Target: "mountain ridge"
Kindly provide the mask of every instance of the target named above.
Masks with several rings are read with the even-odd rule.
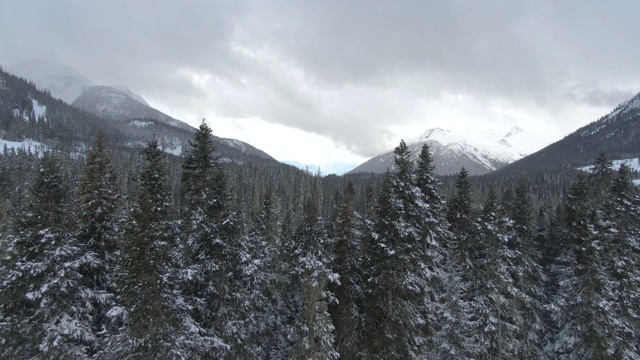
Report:
[[[496,171],[497,174],[512,173],[523,173],[554,168],[574,169],[589,164],[601,153],[612,159],[624,159],[640,157],[640,99],[640,92],[633,97],[616,106],[611,112],[567,135],[563,138],[535,152]]]
[[[415,162],[423,144],[427,144],[430,148],[434,158],[435,172],[440,175],[447,175],[456,173],[464,166],[470,174],[479,175],[488,173],[521,158],[543,146],[547,142],[534,134],[515,126],[507,130],[505,135],[499,135],[492,131],[479,132],[475,130],[452,131],[440,128],[433,128],[426,131],[418,137],[411,138],[406,142]],[[392,151],[370,159],[347,173],[365,172],[382,173],[393,169],[394,155]]]

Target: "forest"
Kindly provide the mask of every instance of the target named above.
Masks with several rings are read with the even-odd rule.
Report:
[[[463,168],[456,177],[436,178],[430,149],[424,145],[415,164],[410,161],[407,145],[402,141],[395,150],[395,171],[385,175],[327,176],[255,162],[227,163],[217,156],[211,129],[204,120],[190,140],[183,157],[167,155],[154,138],[138,153],[123,152],[100,134],[85,153],[47,151],[42,154],[5,149],[0,157],[0,358],[10,359],[598,359],[640,359],[640,195],[625,165],[616,170],[604,154],[598,155],[590,172],[572,172],[565,186],[558,186],[549,197],[529,177],[500,182],[471,178]]]

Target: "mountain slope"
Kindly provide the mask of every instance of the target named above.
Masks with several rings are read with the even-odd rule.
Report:
[[[181,128],[154,119],[136,119],[121,121],[109,121],[90,113],[81,110],[53,97],[24,80],[0,70],[0,140],[7,144],[36,142],[51,150],[77,154],[82,153],[91,146],[99,131],[104,135],[109,144],[120,151],[137,153],[150,139],[156,138],[166,152],[179,156],[192,138],[195,129],[183,123]],[[260,150],[246,143],[236,140],[215,137],[215,145],[218,150],[218,155],[226,162],[242,163],[267,160],[269,164],[277,163],[272,157]]]
[[[506,173],[510,172],[521,173],[558,168],[570,169],[591,164],[598,154],[605,153],[609,159],[621,159],[636,158],[640,156],[640,93],[619,105],[609,114],[579,129],[560,140],[532,154],[501,169],[496,173]]]
[[[471,174],[484,174],[506,165],[544,146],[546,142],[536,135],[514,126],[503,136],[491,132],[481,133],[469,130],[460,132],[455,132],[438,128],[428,130],[418,138],[407,140],[408,146],[415,160],[418,155],[423,144],[427,144],[433,154],[435,170],[438,175],[444,175],[456,173],[464,166]],[[365,172],[382,173],[392,169],[394,161],[394,155],[392,151],[375,157],[353,169],[349,173]]]
[[[192,127],[181,121],[173,118],[135,99],[127,92],[117,88],[108,86],[93,86],[84,91],[71,105],[75,107],[109,120],[120,121],[134,119],[151,119],[186,130],[192,129]]]
[[[89,79],[83,76],[75,70],[69,67],[43,60],[37,59],[31,59],[18,62],[9,69],[10,72],[24,78],[31,80],[41,89],[45,89],[49,90],[52,96],[62,100],[69,104],[75,100],[83,92],[90,87],[95,85]]]

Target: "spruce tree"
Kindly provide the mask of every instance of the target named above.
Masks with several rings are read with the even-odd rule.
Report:
[[[364,356],[375,359],[403,358],[407,359],[422,357],[425,350],[425,338],[427,325],[425,300],[429,284],[425,276],[425,240],[423,236],[418,197],[419,192],[415,184],[415,177],[409,151],[405,142],[401,141],[395,152],[395,166],[397,173],[387,174],[381,188],[375,209],[372,228],[364,239],[366,251],[365,264],[366,279],[363,304],[365,341],[364,346]]]
[[[121,252],[119,208],[121,197],[114,169],[105,147],[104,138],[100,135],[94,147],[87,156],[83,177],[80,183],[74,218],[74,231],[73,235],[82,246],[85,254],[91,255],[92,261],[84,263],[80,270],[83,284],[89,292],[93,320],[92,327],[94,332],[104,340],[109,334],[113,334],[120,323],[119,319],[110,319],[110,314],[122,314],[116,302],[117,288],[116,279]]]
[[[602,245],[595,232],[593,203],[589,199],[586,179],[581,178],[572,185],[567,202],[564,222],[565,230],[563,237],[564,248],[559,256],[556,267],[558,286],[558,291],[551,305],[551,310],[558,332],[551,349],[557,357],[569,359],[598,358],[607,358],[607,339],[611,336],[609,327],[610,305],[604,293],[607,287],[606,274],[602,261],[600,249]]]
[[[184,204],[183,223],[185,238],[184,245],[186,250],[183,266],[184,293],[193,309],[193,316],[200,334],[205,338],[216,338],[220,340],[211,344],[218,349],[212,350],[217,357],[238,356],[242,353],[243,339],[249,339],[252,335],[245,327],[246,316],[252,307],[243,300],[242,272],[240,266],[241,258],[246,251],[238,238],[238,221],[235,214],[229,210],[226,182],[226,178],[218,159],[215,155],[211,130],[204,119],[190,144],[182,166],[181,191]]]
[[[91,310],[87,303],[91,300],[81,283],[82,279],[79,269],[85,262],[92,260],[90,255],[83,256],[81,250],[69,237],[65,215],[68,204],[68,191],[57,160],[52,154],[44,154],[26,206],[16,223],[15,236],[9,237],[7,254],[2,263],[4,279],[0,285],[0,334],[3,344],[0,353],[3,358],[60,358],[81,359],[88,358],[96,340],[92,327]]]
[[[322,217],[318,216],[317,201],[314,196],[309,196],[305,202],[302,219],[294,237],[295,245],[294,255],[297,259],[293,270],[298,280],[296,284],[297,291],[296,295],[299,299],[301,305],[300,312],[294,322],[290,336],[295,341],[290,357],[296,359],[338,359],[340,354],[336,351],[334,333],[335,329],[328,311],[328,303],[333,300],[334,296],[328,289],[329,282],[338,282],[338,275],[333,272],[330,267],[331,262],[330,251],[332,245],[325,228]]]
[[[451,240],[451,234],[447,228],[444,204],[439,191],[439,183],[434,174],[433,159],[428,145],[424,144],[418,157],[415,173],[415,181],[418,195],[416,200],[417,214],[416,224],[420,226],[423,250],[422,257],[422,277],[426,280],[426,284],[424,300],[425,304],[424,315],[426,322],[423,327],[423,335],[428,341],[429,354],[435,356],[433,352],[437,347],[432,342],[440,325],[437,317],[440,300],[445,291],[448,275],[445,260],[447,255],[445,245]]]
[[[472,358],[480,356],[483,350],[475,338],[477,334],[478,320],[475,314],[473,299],[479,285],[477,268],[478,260],[481,254],[482,246],[479,242],[479,225],[471,201],[471,188],[466,169],[462,168],[456,179],[456,193],[449,201],[447,209],[447,218],[449,225],[449,229],[453,235],[451,243],[447,247],[448,256],[447,260],[448,276],[447,289],[442,301],[443,305],[440,310],[440,321],[442,325],[437,336],[438,349],[440,353],[439,357],[448,358]],[[461,332],[460,329],[469,329]]]
[[[122,302],[127,312],[126,317],[128,322],[123,334],[111,342],[108,352],[111,356],[115,355],[127,357],[148,359],[169,359],[194,357],[205,352],[210,344],[218,339],[198,337],[197,328],[186,311],[184,301],[178,292],[175,250],[180,248],[176,238],[176,225],[169,217],[170,198],[167,183],[164,155],[156,140],[149,142],[143,152],[147,164],[140,173],[138,196],[125,233],[124,273],[122,283]]]
[[[603,246],[604,262],[608,275],[608,282],[605,293],[611,306],[610,312],[613,319],[610,332],[611,336],[608,347],[608,353],[612,358],[629,359],[640,358],[640,342],[637,337],[640,332],[640,296],[636,290],[640,284],[640,195],[637,189],[630,180],[629,170],[625,164],[621,164],[618,173],[612,181],[612,186],[609,199],[605,205],[606,213],[605,225],[602,230],[604,242]]]
[[[247,294],[247,301],[253,313],[247,319],[246,323],[248,338],[244,339],[242,346],[246,355],[256,358],[284,358],[289,351],[289,347],[286,338],[286,319],[290,315],[287,311],[285,300],[287,292],[286,285],[287,278],[283,273],[283,257],[281,252],[282,242],[279,231],[279,221],[277,205],[273,202],[272,193],[269,188],[266,193],[252,230],[243,239],[246,250],[246,255],[241,262],[243,278],[242,282]]]
[[[346,188],[335,224],[334,229],[335,242],[333,268],[340,278],[340,282],[332,287],[337,301],[329,306],[336,331],[336,347],[341,359],[357,359],[360,351],[361,337],[361,327],[362,317],[360,308],[362,299],[362,285],[360,239],[362,235],[360,228],[361,217],[353,208],[355,193],[353,185],[350,181]]]

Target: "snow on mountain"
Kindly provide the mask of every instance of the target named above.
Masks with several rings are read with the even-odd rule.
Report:
[[[32,81],[41,89],[48,89],[54,97],[69,103],[73,102],[80,94],[93,85],[91,81],[72,68],[44,60],[35,59],[24,60],[19,62],[8,70],[17,75]]]
[[[614,123],[617,119],[628,118],[632,112],[638,112],[640,109],[640,93],[632,98],[618,105],[612,112],[593,123],[592,124],[596,126],[586,126],[584,130],[579,134],[583,137],[591,136],[597,134],[603,129],[607,128],[608,125]],[[612,133],[607,136],[615,135]]]
[[[5,150],[10,151],[17,151],[22,150],[36,154],[40,156],[45,152],[49,150],[47,146],[34,140],[28,139],[19,142],[15,141],[11,141],[5,140],[0,138],[0,154],[4,153]]]
[[[333,174],[338,175],[342,175],[348,172],[349,170],[354,168],[357,164],[352,163],[348,163],[338,162],[322,166],[299,162],[294,160],[283,160],[284,163],[291,165],[298,168],[309,172],[312,174],[316,174],[318,173],[323,176]]]
[[[454,131],[438,128],[430,129],[418,137],[408,140],[407,144],[415,160],[418,155],[423,144],[428,144],[434,157],[435,172],[442,175],[456,173],[464,166],[472,174],[482,174],[492,171],[534,152],[547,145],[550,142],[534,134],[517,127],[513,127],[501,135],[492,131],[480,132],[476,130]],[[394,156],[393,151],[373,158],[350,171],[350,173],[364,172],[385,173],[388,169],[393,170]]]
[[[37,121],[41,121],[47,122],[46,113],[46,106],[39,103],[40,102],[30,97],[32,104],[32,111],[25,110],[21,110],[17,108],[13,108],[13,114],[14,118],[18,118],[25,121],[29,121],[29,119],[33,119]]]
[[[70,104],[89,88],[96,86],[93,82],[74,69],[60,64],[38,59],[22,60],[8,70],[17,75],[32,81],[41,89],[48,89],[51,93],[53,97],[58,98]],[[142,97],[134,93],[124,85],[115,85],[111,87],[120,91],[126,94],[131,98],[146,106],[150,106]]]
[[[636,172],[640,171],[640,158],[632,158],[630,159],[626,159],[612,160],[612,170],[618,171],[620,167],[623,163],[631,170]],[[593,164],[588,166],[580,167],[577,169],[586,172],[591,172],[593,168]]]
[[[123,92],[128,95],[135,100],[147,106],[151,106],[139,95],[134,93],[124,85],[114,85],[113,87]]]
[[[46,116],[46,106],[40,104],[37,100],[33,99],[32,98],[32,103],[34,115],[35,119],[41,119],[45,122],[47,121]]]
[[[186,130],[192,130],[192,127],[183,122],[173,118],[137,100],[130,95],[130,91],[124,91],[114,87],[106,86],[93,86],[82,93],[71,105],[106,119],[120,121],[132,119],[151,119]]]

